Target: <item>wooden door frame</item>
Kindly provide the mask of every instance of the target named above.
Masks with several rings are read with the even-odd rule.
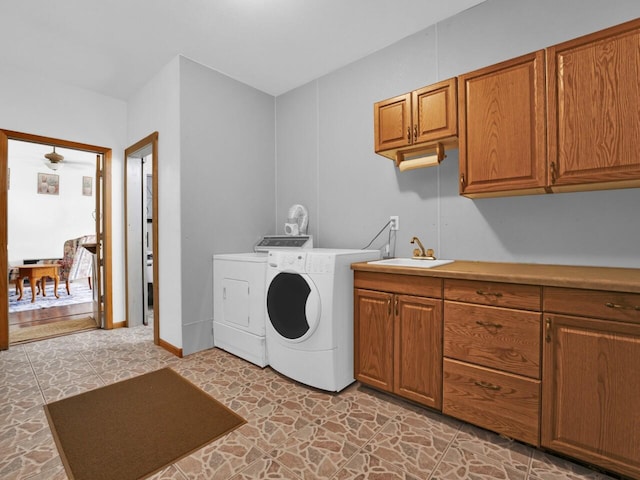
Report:
[[[8,312],[9,303],[8,296],[8,232],[8,191],[7,187],[8,151],[8,140],[15,140],[73,149],[103,155],[104,166],[102,174],[103,178],[103,198],[95,201],[102,201],[103,238],[97,240],[102,241],[103,255],[102,275],[104,280],[103,285],[104,299],[103,297],[104,329],[113,329],[113,313],[112,296],[113,292],[112,271],[112,213],[111,190],[112,183],[111,168],[111,162],[112,150],[109,148],[26,133],[0,129],[0,223],[3,227],[0,232],[0,271],[5,273],[0,275],[0,312]],[[5,350],[9,348],[9,328],[8,315],[4,315],[5,319],[0,321],[0,350]]]
[[[152,231],[153,267],[153,332],[155,345],[160,345],[159,304],[159,272],[158,261],[159,257],[158,224],[159,217],[158,200],[158,132],[156,131],[127,148],[124,153],[123,189],[124,195],[124,246],[125,268],[125,311],[126,319],[124,324],[128,326],[129,303],[128,266],[128,219],[127,188],[126,182],[127,176],[128,157],[148,146],[151,145],[152,149],[152,210],[153,214]]]

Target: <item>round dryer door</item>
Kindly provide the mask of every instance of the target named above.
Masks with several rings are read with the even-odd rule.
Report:
[[[267,309],[269,321],[280,336],[292,342],[303,341],[313,333],[319,323],[321,306],[319,296],[315,286],[308,276],[295,273],[280,272],[272,280],[269,285],[267,295]]]

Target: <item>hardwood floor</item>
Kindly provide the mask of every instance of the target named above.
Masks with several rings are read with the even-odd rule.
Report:
[[[9,326],[12,328],[20,328],[46,324],[56,322],[83,317],[92,314],[92,302],[71,305],[19,312],[9,313]]]

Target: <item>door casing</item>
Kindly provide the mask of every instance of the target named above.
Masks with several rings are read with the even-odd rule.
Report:
[[[158,226],[159,220],[158,197],[159,197],[158,182],[158,131],[153,133],[135,143],[126,149],[124,155],[124,173],[123,180],[124,202],[124,223],[123,223],[125,239],[125,311],[128,316],[129,312],[129,303],[128,244],[128,221],[127,214],[128,210],[127,197],[127,187],[126,183],[128,158],[134,156],[136,152],[143,150],[151,146],[152,164],[152,189],[153,193],[152,202],[153,219],[152,226],[153,264],[153,296],[154,300],[153,317],[153,326],[154,344],[160,345],[160,327],[159,322],[160,314],[158,262],[159,256]],[[128,326],[128,317],[126,323]]]
[[[102,277],[102,285],[104,324],[105,329],[113,329],[113,313],[112,296],[113,292],[112,271],[112,211],[111,192],[112,188],[111,165],[112,150],[110,148],[25,133],[0,129],[0,224],[4,226],[0,232],[0,271],[8,272],[8,191],[7,187],[8,151],[8,140],[16,140],[84,151],[101,155],[103,156],[102,189],[96,189],[96,211],[101,204],[102,218],[102,235],[96,240],[102,249],[103,264],[101,269]],[[9,348],[8,295],[8,275],[0,275],[0,311],[7,312],[0,321],[0,350],[5,350]]]

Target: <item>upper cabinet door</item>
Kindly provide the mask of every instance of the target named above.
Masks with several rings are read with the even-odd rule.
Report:
[[[457,114],[456,110],[457,78],[453,78],[422,88],[412,92],[414,143],[427,142],[457,136]]]
[[[374,104],[374,123],[375,151],[378,152],[410,145],[412,141],[413,134],[411,124],[412,120],[411,107],[411,93],[403,94]]]
[[[548,48],[547,55],[549,105],[548,110],[549,170],[549,184],[554,191],[577,190],[576,184],[604,183],[603,188],[615,188],[640,185],[640,18],[630,22]],[[620,182],[616,186],[609,182]],[[587,185],[590,190],[595,187]]]
[[[534,193],[544,193],[546,181],[545,91],[544,50],[543,50],[459,76],[458,103],[458,114],[460,125],[459,151],[460,173],[460,193],[471,197]]]

